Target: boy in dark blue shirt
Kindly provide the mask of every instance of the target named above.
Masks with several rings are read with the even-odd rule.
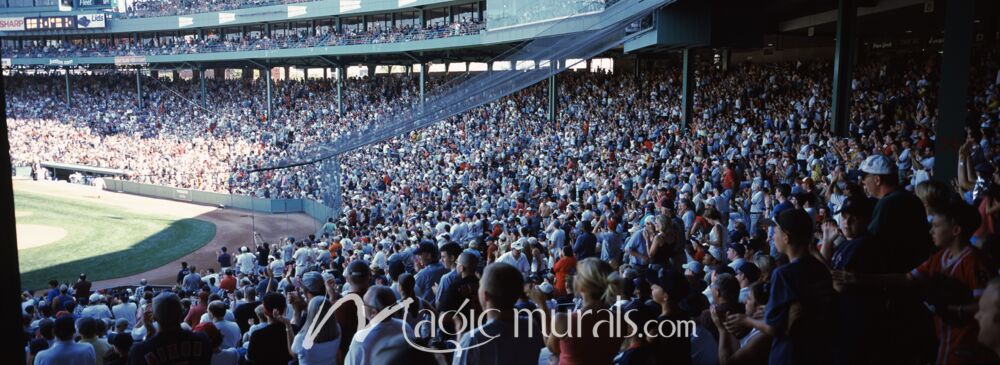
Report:
[[[813,255],[813,222],[808,213],[800,209],[788,209],[777,215],[774,237],[775,247],[789,258],[789,263],[774,270],[771,277],[771,292],[764,320],[753,319],[743,314],[734,314],[729,316],[729,326],[745,326],[752,327],[774,338],[769,358],[769,364],[830,364],[833,356],[831,342],[832,326],[829,315],[833,296],[832,282],[829,269]]]

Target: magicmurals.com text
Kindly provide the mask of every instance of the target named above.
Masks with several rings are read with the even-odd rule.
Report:
[[[540,330],[533,326],[521,326],[520,321],[514,321],[514,337],[525,336],[529,337],[554,335],[559,337],[580,338],[585,336],[599,338],[619,338],[635,336],[645,338],[697,337],[696,324],[693,320],[664,320],[648,321],[640,326],[632,319],[635,309],[624,311],[618,306],[609,309],[573,311],[562,332],[556,331],[549,317],[552,313],[537,309],[515,309],[515,316],[524,316],[541,319]],[[498,309],[487,309],[477,313],[465,310],[469,300],[465,300],[458,310],[445,311],[439,314],[428,310],[421,310],[426,316],[415,325],[414,333],[427,333],[434,337],[439,333],[450,336],[482,328],[488,322],[490,312],[498,313]],[[368,322],[364,312],[365,306],[361,297],[353,292],[336,301],[323,318],[319,320],[313,319],[302,344],[305,349],[311,349],[319,329],[331,318],[336,310],[347,301],[354,302],[358,311],[358,332],[364,336],[370,331],[363,331],[377,325],[401,310],[407,315],[413,298],[408,298],[382,310]],[[467,348],[462,348],[457,339],[449,341],[455,348],[440,349],[425,347],[418,344],[404,331],[404,337],[409,345],[419,350],[434,353],[449,353],[478,347],[487,344],[498,336],[479,331],[487,340]],[[445,321],[454,317],[459,317],[461,325],[458,329],[445,325]],[[597,316],[591,328],[584,328],[584,319],[590,316]]]

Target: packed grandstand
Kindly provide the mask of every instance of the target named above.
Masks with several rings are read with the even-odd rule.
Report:
[[[558,74],[557,118],[550,120],[544,82],[425,128],[339,155],[343,208],[315,233],[273,242],[236,243],[211,267],[178,267],[177,281],[163,288],[142,282],[126,290],[93,287],[86,278],[54,278],[47,289],[24,292],[22,303],[28,355],[39,365],[82,356],[100,363],[174,363],[178,356],[156,350],[174,344],[193,347],[179,357],[206,364],[440,364],[749,364],[894,363],[978,364],[997,361],[1000,282],[995,281],[1000,255],[995,224],[1000,212],[1000,56],[995,42],[974,48],[969,68],[968,121],[960,146],[957,179],[948,183],[933,178],[942,56],[925,50],[873,52],[856,64],[850,86],[853,102],[847,136],[832,133],[833,60],[823,57],[769,62],[695,63],[692,122],[683,126],[683,72],[678,62],[662,61],[636,72],[571,70]],[[104,70],[70,76],[33,70],[7,70],[4,87],[12,165],[31,166],[34,179],[50,179],[44,161],[126,170],[123,180],[257,197],[321,199],[329,188],[314,164],[257,172],[347,133],[372,127],[388,111],[419,102],[418,73],[369,72],[344,81],[343,114],[338,113],[336,85],[329,77],[275,80],[272,115],[266,115],[266,81],[260,77],[205,77],[207,108],[199,106],[200,80],[142,75],[144,106],[138,106],[133,70]],[[486,28],[479,19],[445,25],[344,34],[309,30],[278,39],[217,39],[176,44],[124,45],[30,45],[2,50],[5,57],[145,55],[364,44],[475,34]],[[633,310],[635,323],[691,323],[698,335],[648,339],[636,333],[574,336],[546,333],[515,337],[515,325],[536,326],[551,313],[558,329],[587,309]],[[126,18],[234,9],[258,3],[232,1],[143,1],[128,8]],[[369,319],[400,302],[407,308],[367,331],[354,314],[361,309]],[[429,75],[430,92],[449,81],[448,73]],[[363,302],[331,309],[333,302],[356,293]],[[487,322],[469,324],[483,310],[495,310]],[[71,105],[61,98],[68,84],[74,85]],[[425,324],[441,315],[440,332]],[[317,324],[331,310],[335,317]]]

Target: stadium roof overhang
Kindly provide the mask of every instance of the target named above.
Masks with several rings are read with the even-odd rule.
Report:
[[[835,41],[838,1],[824,0],[760,0],[748,2],[754,5],[748,9],[737,9],[742,15],[753,14],[731,20],[725,10],[732,7],[723,7],[723,11],[713,11],[707,15],[712,23],[723,19],[722,24],[710,30],[724,35],[719,39],[683,42],[676,37],[664,39],[663,33],[647,32],[625,47],[625,53],[649,55],[674,52],[687,48],[716,48],[749,49],[831,47]],[[943,37],[945,0],[857,0],[858,13],[856,33],[861,42],[875,42],[894,39],[916,40],[925,43]],[[993,0],[977,0],[976,5],[976,14],[982,14],[982,23],[977,19],[977,33],[995,32],[1000,20],[997,16],[1000,2]],[[756,42],[732,42],[725,34],[731,32],[738,34],[755,33]],[[684,0],[660,9],[660,13],[671,11],[671,7],[684,7],[686,2],[694,2],[698,0]],[[714,4],[725,3],[725,0],[714,0],[706,3]]]

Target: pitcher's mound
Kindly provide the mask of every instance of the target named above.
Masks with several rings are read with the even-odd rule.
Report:
[[[17,243],[18,249],[23,249],[41,246],[58,241],[67,235],[67,231],[61,228],[52,226],[31,224],[16,224],[17,238]]]

